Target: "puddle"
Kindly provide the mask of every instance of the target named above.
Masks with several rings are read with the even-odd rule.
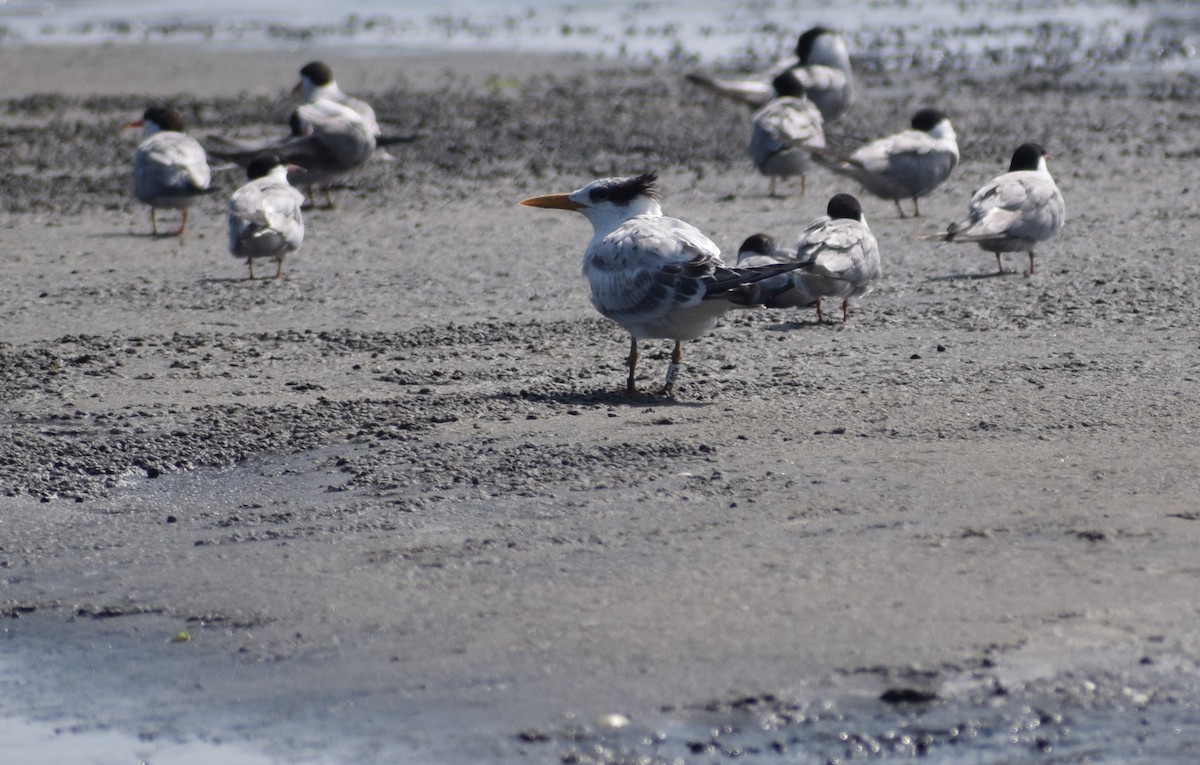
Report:
[[[14,718],[0,718],[0,739],[3,743],[4,762],[25,765],[134,765],[168,763],[172,765],[268,765],[276,761],[262,754],[231,744],[218,744],[201,741],[163,741],[143,738],[118,731],[73,725],[68,722],[54,723]]]

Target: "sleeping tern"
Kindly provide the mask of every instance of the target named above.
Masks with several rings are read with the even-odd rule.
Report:
[[[774,78],[785,71],[793,71],[804,87],[810,100],[819,108],[825,121],[831,122],[840,118],[854,101],[854,84],[849,55],[845,41],[838,32],[816,25],[799,36],[795,51],[796,56],[779,62],[766,71],[752,78],[740,80],[722,79],[696,73],[687,75],[688,80],[717,94],[746,104],[757,110],[775,96],[771,84]]]
[[[545,195],[522,200],[521,205],[581,212],[593,225],[594,234],[583,254],[582,273],[590,282],[592,303],[601,314],[622,326],[631,336],[626,392],[635,395],[639,340],[658,338],[675,340],[662,394],[673,395],[682,357],[682,342],[700,337],[712,328],[719,317],[734,306],[755,307],[761,305],[761,292],[755,282],[799,267],[798,262],[746,269],[725,267],[717,246],[698,229],[678,219],[662,215],[655,171],[637,177],[601,178],[571,193]]]
[[[770,277],[756,283],[761,291],[762,304],[767,308],[806,308],[816,306],[818,299],[808,286],[805,271],[795,270]],[[776,239],[767,234],[757,233],[744,240],[738,251],[737,265],[741,268],[751,268],[786,263],[796,263],[795,251],[782,248]]]

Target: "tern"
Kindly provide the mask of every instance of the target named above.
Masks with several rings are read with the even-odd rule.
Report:
[[[272,258],[276,263],[275,279],[281,275],[284,257],[299,248],[305,235],[301,209],[305,196],[289,184],[288,171],[295,172],[298,168],[288,166],[276,155],[263,155],[250,162],[247,171],[249,181],[233,194],[228,204],[228,230],[230,251],[235,258],[247,260],[250,280],[254,278],[253,265],[255,258]]]
[[[779,274],[756,283],[762,292],[762,304],[767,308],[805,308],[817,306],[818,298],[808,286],[805,272],[798,270]],[[739,248],[737,262],[738,268],[751,268],[786,263],[796,263],[795,252],[782,248],[776,239],[764,233],[757,233],[747,238]]]
[[[783,60],[765,72],[750,79],[740,80],[721,79],[701,74],[688,74],[688,80],[720,95],[746,104],[757,109],[773,98],[772,80],[784,71],[793,71],[808,93],[808,97],[820,110],[825,121],[831,122],[840,118],[854,101],[854,84],[849,54],[845,41],[838,32],[817,25],[799,36],[795,51],[796,57]]]
[[[128,123],[125,127],[143,129],[143,139],[134,153],[133,162],[134,194],[138,199],[149,206],[153,234],[157,235],[156,209],[177,209],[182,211],[182,220],[174,235],[182,237],[186,228],[189,208],[201,197],[210,193],[211,173],[205,151],[198,142],[183,132],[184,124],[181,116],[174,108],[158,106],[146,109],[141,119]]]
[[[306,172],[295,180],[306,187],[311,202],[313,188],[319,187],[325,192],[327,207],[333,208],[331,193],[332,185],[343,176],[359,167],[371,157],[376,147],[375,137],[361,115],[349,107],[326,98],[299,106],[290,119],[291,134],[283,140],[244,143],[213,136],[208,137],[209,154],[247,166],[253,159],[266,155],[276,155],[286,163],[303,168]]]
[[[802,232],[797,246],[796,259],[801,270],[797,274],[807,293],[815,297],[818,322],[823,322],[822,297],[842,298],[842,323],[848,320],[850,300],[859,298],[872,290],[871,283],[882,275],[881,260],[877,242],[867,223],[859,200],[850,194],[841,193],[833,196],[827,204],[827,215],[816,219]]]
[[[373,108],[364,100],[345,94],[338,86],[334,78],[332,70],[326,63],[319,61],[312,61],[300,69],[300,80],[293,88],[293,94],[302,96],[304,103],[312,104],[322,99],[327,99],[347,107],[358,113],[367,128],[373,136],[378,137],[382,134]]]
[[[928,195],[946,180],[959,161],[959,153],[955,131],[946,115],[936,109],[926,108],[920,110],[912,117],[910,129],[873,141],[848,154],[842,154],[815,144],[810,147],[816,161],[834,172],[859,182],[867,192],[882,199],[894,201],[901,218],[906,216],[900,200],[911,199],[913,203],[913,217],[920,217],[918,198]]]
[[[776,178],[799,175],[801,182],[801,195],[806,191],[806,174],[812,167],[812,153],[807,147],[824,148],[825,142],[821,113],[814,104],[805,97],[805,90],[792,71],[779,74],[772,83],[778,96],[754,113],[748,151],[758,170],[769,178],[769,196],[776,196]]]
[[[294,87],[292,93],[302,97],[303,103],[310,104],[326,99],[347,107],[359,114],[368,130],[375,138],[377,148],[412,142],[421,139],[420,135],[384,135],[377,120],[375,111],[368,102],[345,93],[338,86],[330,66],[322,61],[312,61],[300,69],[300,80]],[[378,151],[376,156],[391,160],[395,158],[385,151]]]
[[[655,171],[635,177],[614,177],[595,180],[575,191],[523,199],[520,205],[580,212],[592,223],[594,234],[583,254],[582,273],[590,283],[592,304],[601,314],[628,330],[631,339],[626,393],[635,395],[639,340],[659,338],[675,341],[662,395],[674,395],[682,357],[682,343],[702,336],[713,327],[719,317],[732,307],[759,307],[762,293],[754,283],[799,267],[798,262],[756,268],[726,268],[717,247],[705,234],[682,220],[662,215]]]
[[[964,220],[949,225],[946,232],[924,237],[928,240],[947,242],[971,242],[996,255],[998,273],[1005,274],[1000,253],[1011,252],[1028,252],[1029,262],[1028,276],[1036,273],[1035,247],[1056,235],[1063,227],[1066,215],[1064,199],[1047,167],[1045,149],[1037,143],[1025,143],[1018,147],[1012,157],[1008,172],[995,178],[975,193],[969,204],[968,215]]]

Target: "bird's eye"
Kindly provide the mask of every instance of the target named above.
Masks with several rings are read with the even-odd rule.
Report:
[[[596,202],[600,202],[608,200],[610,196],[610,190],[606,187],[599,187],[592,190],[589,195],[592,200]]]

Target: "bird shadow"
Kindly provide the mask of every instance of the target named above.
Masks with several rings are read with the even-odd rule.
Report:
[[[197,284],[205,285],[224,284],[256,284],[266,282],[272,282],[278,280],[273,276],[257,276],[255,277],[206,277],[197,280]]]
[[[495,400],[517,400],[529,402],[550,403],[584,406],[606,405],[615,406],[663,406],[697,408],[710,406],[710,402],[696,401],[682,401],[674,397],[655,392],[641,392],[631,395],[622,390],[600,390],[591,392],[569,391],[560,392],[516,391],[496,392],[489,397]]]
[[[1020,272],[1013,270],[1007,270],[998,272],[965,274],[951,274],[929,278],[928,281],[935,282],[945,282],[967,280],[980,280],[1018,275]]]
[[[813,319],[811,320],[802,320],[779,322],[766,327],[767,331],[784,332],[788,332],[806,329],[840,325],[841,321],[820,321]]]
[[[92,235],[98,238],[127,239],[169,240],[177,240],[182,241],[184,238],[174,232],[162,232],[158,233],[148,232],[119,232],[113,231],[99,233]]]

